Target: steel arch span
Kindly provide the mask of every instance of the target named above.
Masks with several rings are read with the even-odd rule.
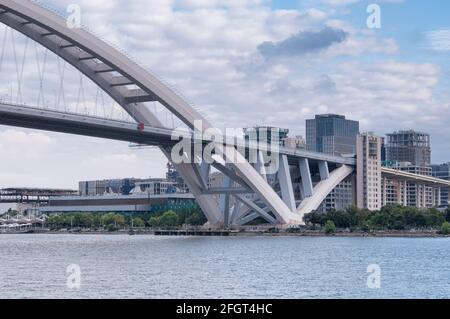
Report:
[[[272,224],[302,224],[304,214],[316,209],[337,184],[353,173],[354,169],[352,165],[338,164],[335,170],[331,171],[328,164],[337,164],[323,160],[315,161],[320,170],[320,181],[314,185],[307,155],[299,156],[289,156],[280,152],[279,157],[280,168],[274,176],[275,181],[268,182],[269,175],[266,171],[259,152],[255,165],[250,164],[245,155],[239,152],[234,145],[225,144],[217,153],[213,163],[209,164],[203,159],[199,162],[174,164],[197,200],[211,225],[218,226],[239,225],[247,223],[257,218],[261,218]],[[93,82],[123,108],[136,122],[159,128],[165,127],[157,117],[144,103],[149,102],[159,102],[192,130],[199,121],[203,131],[215,129],[212,124],[170,88],[125,55],[103,41],[81,28],[68,28],[66,20],[30,1],[18,0],[0,0],[0,22],[19,32],[38,43],[66,61]],[[208,178],[212,166],[223,174],[222,187],[210,187]],[[171,160],[171,147],[161,146],[162,152]]]

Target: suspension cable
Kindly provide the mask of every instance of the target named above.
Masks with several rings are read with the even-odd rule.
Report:
[[[19,66],[19,61],[17,52],[16,47],[15,34],[13,30],[11,28],[11,33],[10,31],[11,37],[12,46],[14,57],[16,74],[18,83],[17,96],[16,103],[21,103],[23,99],[21,90],[24,64],[26,53],[28,42],[28,37],[26,37],[24,55],[23,53],[22,64],[22,68],[20,71]]]
[[[60,79],[60,83],[58,92],[57,97],[55,103],[55,107],[57,110],[60,105],[60,100],[62,95],[64,107],[65,112],[67,112],[67,107],[65,94],[64,87],[65,67],[66,65],[64,60],[61,68],[61,62],[59,56],[57,56],[58,68],[58,72]]]
[[[38,94],[37,105],[39,108],[41,100],[44,108],[48,108],[48,104],[47,106],[45,102],[44,85],[44,79],[46,68],[46,64],[48,53],[48,49],[45,48],[44,53],[43,62],[41,66],[40,60],[38,46],[36,42],[35,43],[35,50],[36,54],[37,66],[39,78],[39,92]]]
[[[2,44],[2,49],[0,55],[0,71],[1,73],[4,58],[6,46],[7,35],[8,27],[5,27],[4,30],[4,32]]]

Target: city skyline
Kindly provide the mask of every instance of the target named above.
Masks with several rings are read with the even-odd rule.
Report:
[[[338,6],[336,1],[273,1],[159,1],[153,3],[153,11],[143,18],[140,14],[147,1],[132,1],[125,13],[123,1],[111,1],[93,4],[88,1],[80,1],[83,22],[101,36],[123,48],[176,86],[220,127],[245,127],[255,123],[290,128],[290,136],[305,135],[305,120],[321,113],[343,114],[361,123],[361,131],[372,131],[381,136],[393,131],[412,129],[429,132],[432,139],[432,164],[438,164],[450,161],[446,137],[449,133],[448,117],[442,115],[449,111],[449,98],[444,89],[449,81],[449,70],[446,61],[445,13],[449,6],[446,2],[424,9],[421,1],[380,1],[382,29],[367,29],[367,1],[348,1]],[[124,143],[11,128],[1,126],[0,131],[0,147],[5,150],[3,162],[9,169],[0,173],[0,186],[74,187],[79,180],[133,176],[140,177],[162,177],[167,162],[158,149],[134,150]],[[64,12],[71,1],[45,1]],[[136,43],[127,34],[152,41]],[[421,12],[428,12],[427,19],[419,17]]]

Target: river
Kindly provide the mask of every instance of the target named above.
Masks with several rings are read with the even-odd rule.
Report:
[[[450,238],[409,238],[265,237],[161,237],[148,235],[0,235],[0,298],[450,298]],[[379,289],[367,284],[369,265],[376,265]],[[75,282],[67,270],[68,265],[76,265]]]

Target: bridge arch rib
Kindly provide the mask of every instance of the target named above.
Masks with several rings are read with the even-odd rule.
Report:
[[[0,0],[0,21],[37,42],[65,60],[89,78],[108,94],[131,115],[137,112],[141,103],[153,101],[161,103],[189,127],[193,127],[195,121],[202,121],[205,129],[212,126],[208,121],[177,94],[154,76],[122,53],[82,28],[68,28],[66,20],[30,1],[16,0]],[[160,123],[148,123],[154,125]],[[135,86],[131,89],[127,87]]]

